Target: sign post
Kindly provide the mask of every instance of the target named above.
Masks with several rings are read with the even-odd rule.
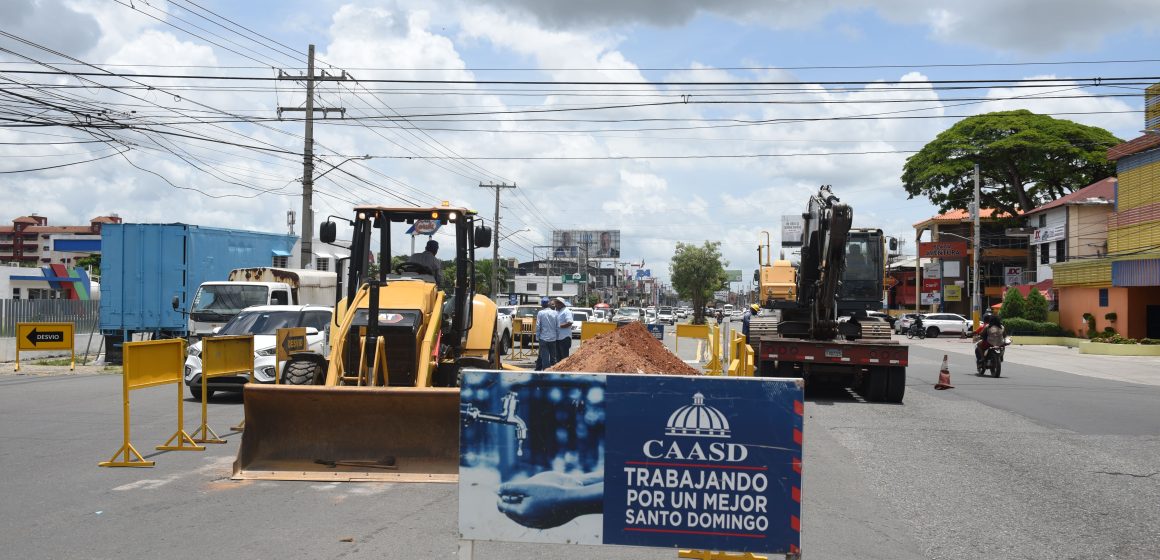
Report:
[[[20,351],[57,350],[69,350],[71,355],[70,371],[75,371],[74,323],[54,322],[52,323],[17,323],[16,338],[16,355],[14,371],[20,371]]]

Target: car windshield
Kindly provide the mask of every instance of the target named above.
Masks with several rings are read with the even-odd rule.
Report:
[[[639,308],[628,307],[624,307],[617,310],[617,315],[622,315],[635,316],[639,316],[640,312]]]
[[[191,310],[194,320],[222,320],[234,316],[243,309],[250,306],[266,304],[268,296],[268,286],[237,283],[235,284],[212,284],[201,286],[196,293]]]
[[[302,313],[298,311],[252,311],[239,314],[227,323],[217,334],[224,335],[275,335],[277,329],[301,326]]]
[[[582,322],[588,320],[588,316],[587,312],[579,311],[573,311],[573,322],[578,321]]]
[[[539,308],[528,306],[522,306],[515,309],[515,317],[522,318],[535,317],[539,310]]]
[[[514,307],[498,307],[497,309],[499,313],[503,314],[504,315],[512,315],[515,309]]]

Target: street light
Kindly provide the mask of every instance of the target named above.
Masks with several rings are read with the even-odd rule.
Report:
[[[319,179],[349,161],[372,159],[369,155],[360,156],[347,158],[337,164],[331,164],[319,158],[320,162],[332,167],[318,176],[303,176],[304,187],[303,194],[301,250],[300,254],[301,268],[314,268],[314,261],[312,244],[314,231],[311,188],[315,180]],[[307,174],[312,173],[313,164],[309,164]]]
[[[500,241],[506,240],[508,238],[516,234],[528,232],[532,231],[531,228],[525,228],[512,232],[499,238]]]

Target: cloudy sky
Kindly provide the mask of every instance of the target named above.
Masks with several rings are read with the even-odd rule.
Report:
[[[92,217],[116,212],[129,222],[175,222],[285,232],[287,210],[301,211],[302,113],[277,114],[277,107],[303,107],[303,83],[275,77],[304,74],[307,44],[316,44],[318,68],[348,80],[321,83],[314,105],[347,109],[316,125],[316,213],[345,215],[354,203],[431,205],[446,200],[492,215],[493,194],[479,183],[514,182],[519,188],[504,192],[502,221],[505,233],[521,229],[501,244],[501,254],[527,261],[550,241],[550,229],[620,229],[624,254],[664,278],[675,242],[720,241],[732,268],[753,269],[760,231],[769,230],[777,243],[779,215],[800,212],[810,191],[825,183],[855,208],[855,225],[900,234],[935,211],[925,200],[907,200],[899,180],[905,159],[962,116],[1020,107],[1105,128],[1127,140],[1142,129],[1142,85],[1114,83],[1116,78],[1160,77],[1160,13],[1146,0],[980,0],[973,2],[818,0],[506,0],[444,1],[6,0],[0,31],[0,89],[10,110],[0,112],[0,224],[30,212],[48,216],[53,225],[83,224]]]

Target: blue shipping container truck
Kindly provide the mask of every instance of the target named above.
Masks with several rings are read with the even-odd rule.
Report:
[[[188,334],[187,315],[173,309],[172,300],[177,296],[180,310],[187,311],[197,288],[205,281],[227,281],[229,272],[236,268],[271,266],[274,256],[289,256],[298,237],[291,235],[205,227],[185,224],[127,224],[103,224],[101,234],[102,271],[99,327],[106,340],[106,361],[120,363],[121,343],[137,333],[150,333],[153,338],[184,337]]]

